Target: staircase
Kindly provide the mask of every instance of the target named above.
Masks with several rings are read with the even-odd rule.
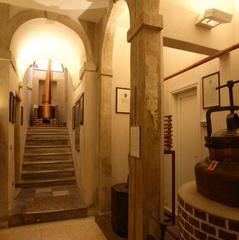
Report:
[[[61,127],[30,127],[27,133],[25,151],[22,170],[21,181],[15,185],[18,187],[24,188],[31,187],[43,187],[50,186],[61,185],[76,184],[75,174],[70,143],[67,128]]]

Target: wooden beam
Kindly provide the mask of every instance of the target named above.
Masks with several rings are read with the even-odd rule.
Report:
[[[233,45],[232,46],[225,49],[216,53],[197,62],[179,71],[164,78],[164,81],[166,81],[185,72],[190,70],[196,67],[208,62],[225,54],[231,52],[231,51],[239,48],[239,43]]]

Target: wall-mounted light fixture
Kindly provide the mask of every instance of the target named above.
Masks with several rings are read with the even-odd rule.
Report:
[[[204,27],[210,29],[215,27],[219,25],[219,24],[226,23],[230,23],[232,19],[232,15],[228,13],[215,9],[207,9],[206,11],[205,9],[204,15],[199,17],[199,18],[196,23],[197,27],[198,26]]]

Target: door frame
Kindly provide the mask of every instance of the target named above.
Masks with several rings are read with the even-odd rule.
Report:
[[[171,108],[171,112],[173,116],[173,143],[174,149],[176,152],[176,173],[179,171],[179,161],[177,161],[178,155],[179,154],[177,150],[178,148],[179,150],[179,140],[178,140],[180,133],[180,131],[178,127],[178,121],[179,123],[177,116],[179,115],[177,114],[178,108],[178,103],[177,101],[178,95],[188,91],[196,90],[196,98],[198,109],[199,125],[200,127],[200,113],[201,115],[200,106],[200,93],[199,84],[197,83],[192,83],[192,84],[175,89],[170,92],[170,97],[171,105],[170,103]],[[176,186],[176,191],[179,184],[180,176],[176,174]],[[202,154],[201,143],[198,155],[199,153],[199,157],[201,160]],[[198,132],[199,136],[198,135],[199,139],[202,139],[200,128]],[[176,196],[178,195],[176,194],[175,194]]]

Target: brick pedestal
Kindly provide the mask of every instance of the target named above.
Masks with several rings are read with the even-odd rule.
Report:
[[[203,197],[197,191],[195,182],[191,182],[181,186],[183,187],[179,190],[178,199],[178,215],[180,231],[180,239],[193,240],[197,239],[200,240],[218,240],[216,239],[225,240],[239,240],[239,208],[232,208],[221,204]]]

